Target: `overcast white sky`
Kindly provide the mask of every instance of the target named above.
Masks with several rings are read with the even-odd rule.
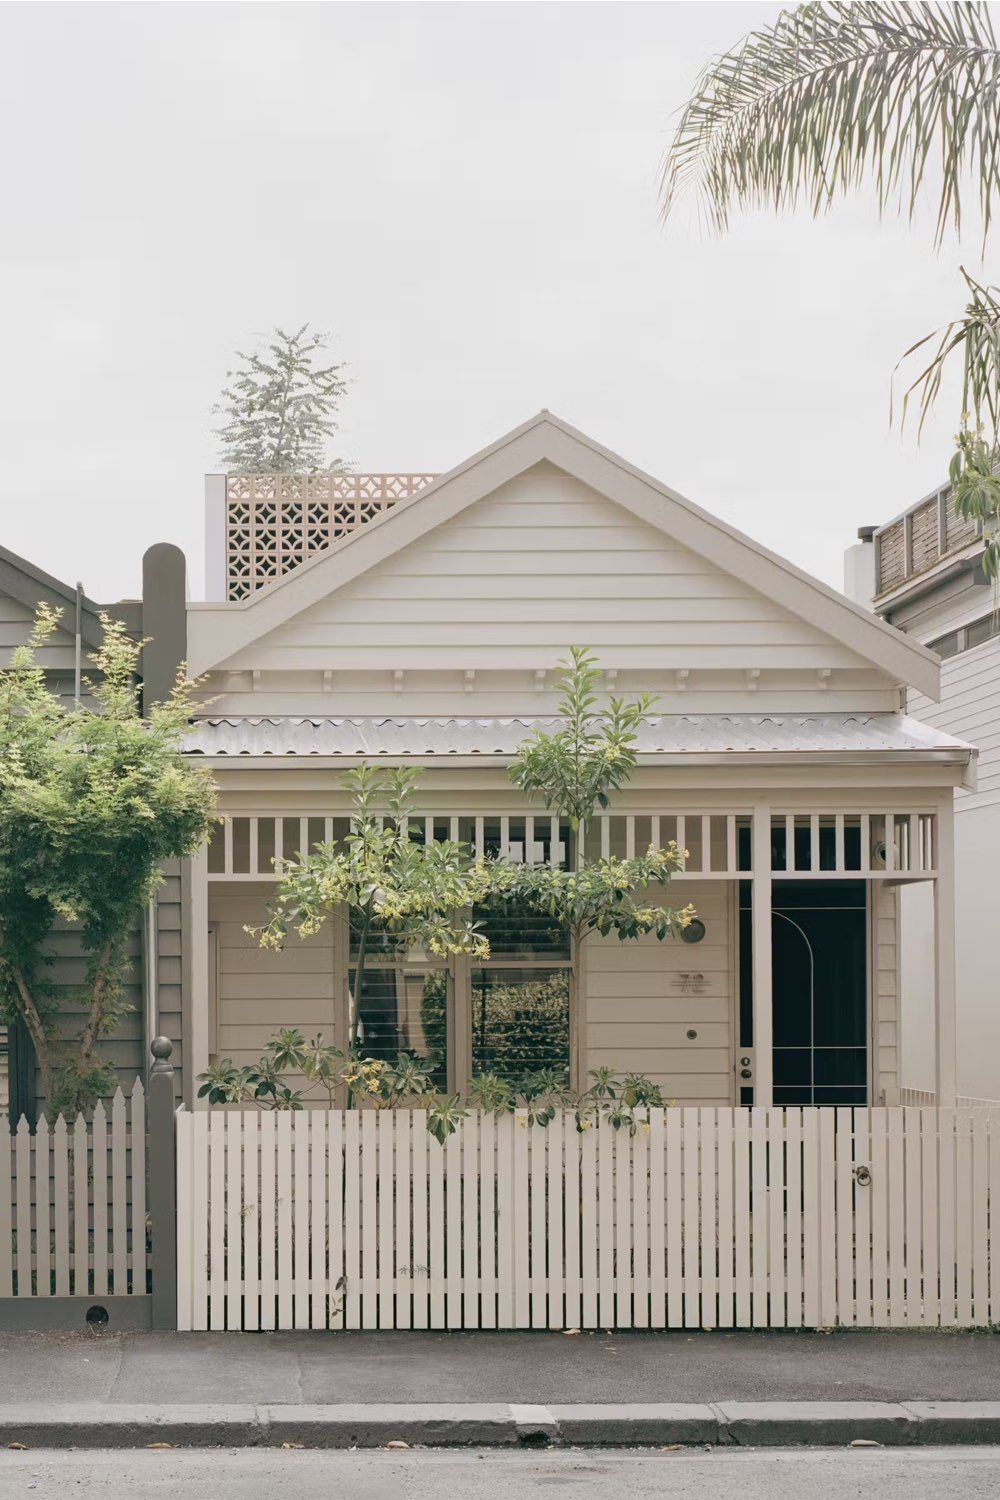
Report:
[[[957,414],[948,403],[921,445],[888,430],[889,373],[903,348],[961,308],[958,262],[978,267],[977,238],[934,255],[929,234],[878,219],[864,197],[817,225],[805,215],[744,219],[721,241],[705,236],[691,210],[664,226],[658,222],[655,179],[672,118],[706,58],[779,13],[775,4],[5,4],[0,9],[0,402],[3,424],[2,543],[101,600],[138,593],[142,550],[163,539],[187,550],[195,597],[202,595],[202,473],[218,466],[209,413],[233,351],[277,323],[330,329],[353,375],[339,447],[361,469],[447,469],[544,406],[829,582],[840,583],[842,551],[860,524],[881,522],[941,481]]]

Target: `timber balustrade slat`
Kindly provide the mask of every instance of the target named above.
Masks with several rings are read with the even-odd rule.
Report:
[[[632,1220],[633,1293],[632,1326],[639,1328],[648,1328],[650,1318],[648,1240],[649,1231],[648,1132],[641,1127],[630,1141],[632,1152],[632,1194],[631,1198]]]
[[[51,1292],[50,1221],[50,1164],[49,1151],[50,1133],[47,1120],[43,1117],[38,1123],[34,1136],[35,1222],[35,1292],[37,1296],[47,1298]],[[115,1226],[117,1230],[117,1212]]]
[[[411,1251],[411,1201],[412,1186],[410,1141],[412,1120],[409,1113],[401,1111],[395,1117],[394,1197],[395,1217],[392,1249],[394,1266],[395,1288],[394,1311],[395,1327],[405,1329],[412,1326],[412,1306],[416,1280]]]
[[[479,1257],[480,1215],[479,1189],[482,1181],[491,1172],[492,1164],[480,1158],[479,1132],[479,1117],[471,1112],[463,1124],[460,1140],[462,1155],[463,1222],[462,1227],[463,1268],[463,1297],[462,1320],[464,1328],[481,1327],[480,1308],[480,1270]]]
[[[497,1191],[496,1123],[492,1116],[482,1115],[479,1120],[481,1173],[480,1188],[480,1265],[481,1283],[480,1326],[486,1328],[497,1328]]]
[[[309,1277],[311,1308],[311,1319],[308,1326],[317,1327],[328,1326],[329,1312],[327,1301],[329,1293],[328,1248],[329,1224],[326,1193],[328,1177],[327,1113],[312,1110],[309,1115],[311,1135],[310,1150],[309,1241],[310,1260]]]
[[[127,1185],[128,1129],[125,1098],[120,1088],[116,1091],[112,1104],[111,1127],[112,1169],[112,1263],[114,1293],[119,1296],[127,1293],[128,1285],[127,1206]]]
[[[990,1232],[1000,1215],[1000,1112],[991,1112],[988,1119],[989,1181],[988,1189],[991,1212],[987,1222]],[[996,1255],[990,1254],[988,1241],[989,1267],[989,1321],[993,1324],[1000,1322],[1000,1252]]]
[[[666,1220],[664,1178],[664,1141],[663,1110],[657,1108],[650,1110],[648,1151],[649,1167],[649,1247],[650,1269],[650,1321],[653,1328],[666,1328]],[[579,1308],[574,1323],[579,1324]]]
[[[109,1294],[108,1226],[108,1206],[107,1195],[108,1173],[106,1116],[103,1104],[99,1101],[94,1110],[91,1134],[92,1140],[93,1230],[93,1290],[95,1297],[103,1297]]]
[[[292,1115],[292,1143],[294,1167],[292,1181],[294,1225],[294,1327],[307,1329],[310,1325],[309,1312],[309,1249],[310,1167],[309,1160],[311,1125],[314,1111],[296,1113]]]
[[[130,1095],[128,1113],[129,1149],[131,1200],[131,1232],[129,1240],[129,1266],[131,1274],[131,1293],[145,1295],[147,1288],[146,1164],[146,1131],[143,1104],[143,1089],[141,1081],[137,1076]]]
[[[409,1124],[411,1150],[412,1192],[411,1224],[412,1228],[411,1277],[412,1299],[412,1327],[425,1330],[429,1325],[429,1304],[430,1282],[428,1228],[428,1150],[437,1143],[431,1139],[419,1118],[410,1117]]]
[[[15,1136],[4,1136],[5,1145],[0,1151],[0,1297],[12,1297],[14,1290],[14,1274],[15,1268],[13,1221],[12,1211],[15,1179],[14,1164]]]

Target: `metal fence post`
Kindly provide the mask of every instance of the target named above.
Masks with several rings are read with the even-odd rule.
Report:
[[[170,1040],[162,1036],[153,1039],[151,1052],[155,1060],[150,1071],[148,1097],[148,1161],[149,1183],[148,1199],[151,1225],[152,1323],[153,1330],[172,1330],[177,1328],[176,1157],[174,1074],[170,1060],[173,1048]]]

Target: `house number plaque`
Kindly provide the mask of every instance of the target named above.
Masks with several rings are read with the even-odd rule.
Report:
[[[701,973],[677,973],[672,976],[672,987],[684,993],[699,995],[705,992],[706,983],[705,976]]]

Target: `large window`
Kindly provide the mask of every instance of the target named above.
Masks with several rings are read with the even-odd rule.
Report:
[[[355,1021],[358,1047],[368,1056],[392,1062],[401,1052],[436,1059],[435,1084],[441,1091],[448,1089],[448,996],[451,983],[450,966],[443,961],[431,961],[423,950],[408,951],[385,933],[369,933],[361,997],[356,997],[356,962],[358,950],[358,934],[352,922],[350,988],[357,1001]]]
[[[550,919],[512,901],[495,901],[475,913],[490,941],[490,961],[473,969],[471,977],[471,1057],[473,1074],[490,1070],[507,1077],[542,1068],[568,1072],[570,1063],[569,974],[570,955],[568,934]]]
[[[481,963],[464,958],[435,960],[419,949],[407,950],[388,934],[371,932],[366,947],[365,975],[356,1015],[358,1044],[366,1054],[389,1061],[402,1052],[435,1057],[438,1088],[466,1092],[471,1075],[488,1071],[510,1078],[542,1068],[570,1073],[569,953],[569,937],[553,919],[511,900],[491,902],[473,912],[490,942],[490,960]],[[564,862],[569,841],[568,829],[559,829],[559,849],[552,851],[552,821],[540,818],[530,829],[523,818],[479,820],[484,853],[547,860],[554,854]],[[358,937],[356,923],[352,920],[350,987],[354,996]],[[458,836],[471,844],[476,834],[475,819],[461,819]],[[444,833],[453,831],[448,820],[438,820]]]

